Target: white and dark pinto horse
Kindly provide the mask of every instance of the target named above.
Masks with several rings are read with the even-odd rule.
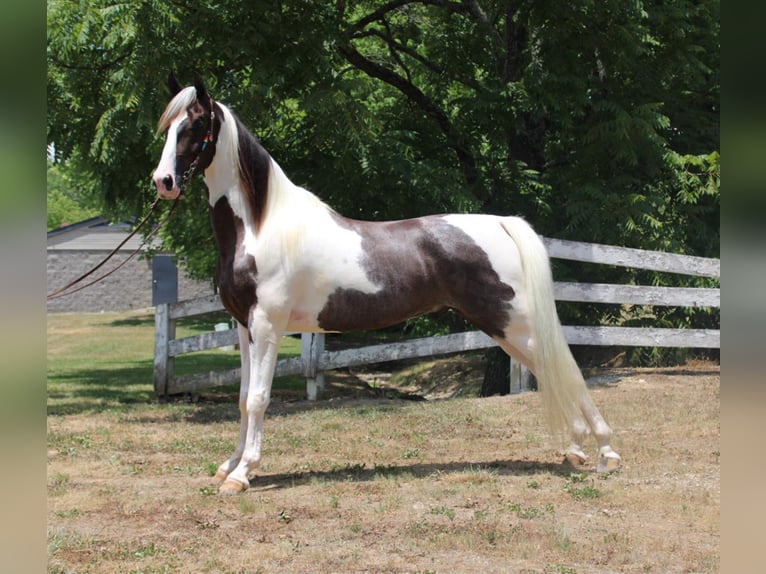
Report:
[[[586,462],[582,443],[592,430],[599,447],[598,471],[618,469],[621,457],[609,446],[611,431],[592,401],[564,337],[555,308],[552,278],[546,248],[531,227],[520,218],[469,214],[438,215],[400,221],[370,222],[343,218],[306,189],[294,185],[256,139],[225,106],[212,100],[201,80],[183,90],[172,75],[168,84],[174,95],[159,121],[159,130],[166,133],[166,144],[153,177],[159,196],[172,200],[180,195],[193,173],[203,172],[209,195],[209,210],[218,248],[217,281],[224,307],[237,319],[241,352],[240,431],[235,453],[217,469],[223,493],[248,490],[250,475],[260,463],[263,419],[267,409],[280,339],[285,331],[338,332],[379,328],[442,309],[453,309],[488,334],[510,355],[523,363],[536,375],[551,428],[573,437],[565,457],[575,464]]]

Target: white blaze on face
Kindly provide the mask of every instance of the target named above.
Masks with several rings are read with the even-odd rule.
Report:
[[[164,199],[176,199],[180,193],[179,183],[176,177],[176,151],[178,128],[186,116],[181,113],[170,125],[167,131],[167,135],[165,145],[158,165],[153,174],[153,180],[159,196]]]

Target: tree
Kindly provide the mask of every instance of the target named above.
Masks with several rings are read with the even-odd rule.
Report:
[[[153,128],[168,99],[162,82],[171,68],[183,79],[200,70],[217,98],[229,104],[297,183],[308,187],[346,215],[376,219],[399,218],[450,210],[522,214],[544,235],[713,256],[719,253],[719,0],[673,1],[576,0],[572,2],[489,0],[403,0],[320,3],[304,0],[227,2],[225,10],[214,2],[48,2],[48,134],[72,172],[91,184],[110,212],[120,218],[140,212],[154,195],[148,180],[162,145]],[[212,241],[199,182],[161,237],[197,277],[212,275]],[[587,269],[591,281],[657,280],[657,276],[625,270]],[[604,309],[561,307],[562,314],[590,321],[604,319]],[[675,322],[709,321],[711,314],[670,311],[660,319]],[[557,277],[576,280],[584,267],[557,263]]]
[[[86,204],[90,203],[77,194],[77,189],[64,167],[49,161],[47,172],[47,230],[50,231],[62,226],[75,223],[85,219],[99,215],[99,210]]]

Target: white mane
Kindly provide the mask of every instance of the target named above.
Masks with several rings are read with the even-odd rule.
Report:
[[[188,107],[196,101],[196,91],[194,87],[188,87],[181,90],[168,104],[161,116],[158,123],[157,131],[162,132],[166,131],[176,117],[183,113],[185,114]]]

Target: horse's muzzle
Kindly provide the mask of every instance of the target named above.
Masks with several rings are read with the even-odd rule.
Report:
[[[157,190],[159,197],[166,199],[174,199],[178,197],[181,191],[177,185],[174,176],[171,174],[165,174],[165,175],[154,173],[153,182]]]

